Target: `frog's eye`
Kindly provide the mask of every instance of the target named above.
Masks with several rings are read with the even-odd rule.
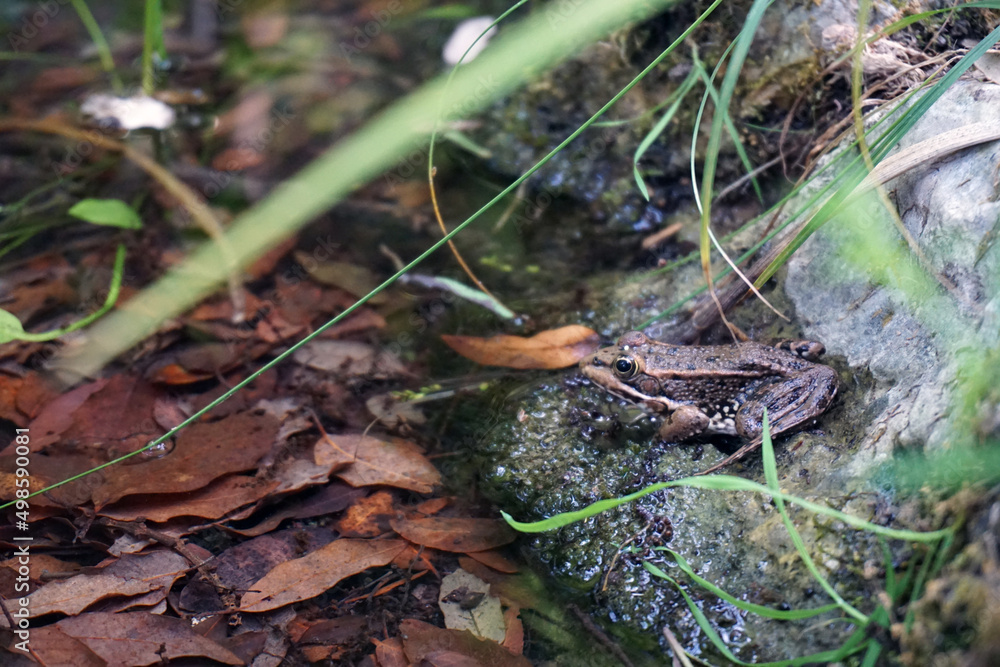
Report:
[[[628,379],[634,376],[638,370],[638,364],[634,358],[626,355],[621,355],[614,361],[613,368],[617,374],[624,379]]]

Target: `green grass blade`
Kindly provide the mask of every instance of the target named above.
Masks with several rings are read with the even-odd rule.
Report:
[[[679,584],[660,568],[648,562],[643,562],[644,568],[655,576],[660,577],[670,582],[681,594],[700,628],[709,639],[713,646],[727,659],[736,664],[751,667],[791,667],[816,663],[837,662],[857,652],[866,646],[864,628],[859,628],[840,648],[832,650],[786,660],[770,662],[750,663],[738,659],[729,649],[718,635],[711,623],[686,591]]]
[[[804,508],[811,512],[835,519],[855,528],[891,538],[926,543],[935,542],[951,534],[954,529],[950,528],[924,532],[889,528],[868,522],[852,515],[782,492],[777,492],[764,485],[739,477],[724,475],[711,475],[707,476],[691,477],[653,484],[626,496],[598,501],[580,510],[563,513],[535,522],[518,522],[505,512],[500,512],[508,524],[518,531],[528,533],[546,532],[583,520],[658,491],[680,486],[713,490],[753,492],[765,496],[776,497]]]
[[[124,266],[126,255],[126,247],[120,244],[117,248],[113,268],[112,278],[108,293],[104,303],[97,311],[76,321],[61,329],[37,333],[27,333],[22,328],[20,332],[8,338],[12,332],[10,326],[4,326],[4,333],[0,335],[0,342],[8,342],[14,339],[39,342],[54,340],[66,334],[83,328],[98,320],[113,308],[120,294],[121,286],[124,274]],[[0,312],[12,319],[14,316],[4,311]],[[10,324],[8,320],[5,324]]]
[[[982,55],[1000,40],[1000,25],[972,49],[946,74],[922,96],[871,145],[872,160],[878,164],[923,115],[944,93]],[[839,184],[839,190],[824,204],[811,221],[788,245],[757,281],[759,285],[766,281],[810,235],[840,212],[841,206],[867,174],[859,155],[851,164]]]
[[[142,91],[144,95],[149,96],[155,91],[155,82],[153,60],[154,52],[161,58],[165,56],[165,49],[163,33],[163,20],[161,0],[145,0],[144,31],[144,36],[142,56]]]
[[[875,667],[879,656],[881,652],[881,647],[877,642],[873,641],[868,643],[867,649],[861,663],[861,667]]]
[[[888,543],[883,536],[878,536],[878,541],[882,550],[884,567],[885,567],[886,575],[885,589],[891,600],[897,600],[901,594],[901,590],[897,587],[896,574],[893,565],[892,558],[892,554]]]
[[[642,157],[649,148],[664,131],[679,109],[686,96],[698,79],[697,73],[692,70],[677,89],[670,96],[672,100],[668,109],[641,141],[635,152],[633,159],[633,172],[639,191],[648,202],[649,198],[648,190],[640,173],[638,164]]]
[[[772,492],[776,508],[784,524],[803,563],[817,582],[838,605],[843,611],[863,624],[868,624],[869,618],[842,598],[819,570],[806,547],[798,531],[787,512],[781,494],[772,442],[770,435],[767,410],[765,408],[763,416],[763,434],[762,453],[765,477],[768,487]]]
[[[114,90],[120,94],[123,90],[123,85],[116,71],[112,54],[110,47],[88,6],[84,0],[69,0],[82,22],[96,48],[102,67],[109,76]]]
[[[735,43],[721,87],[705,152],[705,162],[702,175],[701,184],[702,217],[701,222],[700,248],[703,267],[710,267],[710,246],[709,229],[714,182],[723,129],[731,100],[750,46],[765,11],[771,0],[754,0]]]
[[[799,620],[827,613],[839,609],[838,604],[830,604],[815,608],[799,610],[779,610],[749,602],[737,598],[718,586],[698,575],[686,560],[678,553],[666,547],[661,547],[656,550],[669,553],[683,572],[700,586],[720,598],[724,599],[740,609],[763,617],[780,620]]]

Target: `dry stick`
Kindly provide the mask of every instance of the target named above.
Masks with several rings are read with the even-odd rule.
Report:
[[[220,251],[229,266],[229,289],[234,308],[234,321],[242,321],[245,310],[245,299],[240,288],[236,255],[227,241],[221,224],[198,194],[151,158],[125,143],[105,136],[96,131],[90,131],[74,127],[53,119],[39,119],[0,118],[0,132],[21,130],[51,134],[92,144],[100,148],[120,153],[138,166],[180,202],[203,231],[219,245]]]
[[[685,667],[692,667],[692,664],[686,653],[675,636],[666,624],[662,627],[662,632],[674,654],[675,661],[674,664],[679,664]]]
[[[742,187],[748,182],[778,163],[782,161],[783,157],[779,155],[767,162],[760,165],[748,173],[731,183],[718,193],[715,198],[717,201],[723,199],[733,192]]]
[[[224,603],[231,609],[237,606],[230,588],[223,584],[219,577],[208,565],[214,556],[208,559],[203,559],[192,551],[183,539],[153,528],[148,527],[142,518],[132,521],[122,521],[106,517],[95,517],[92,512],[84,510],[85,515],[98,525],[120,530],[140,540],[151,540],[175,551],[189,562],[206,580],[210,582],[219,594]]]
[[[801,175],[795,183],[794,188],[800,187],[806,180],[819,160],[840,145],[853,130],[850,126],[853,118],[852,114],[848,114],[828,129],[816,140],[814,148],[806,155],[806,161]],[[895,79],[914,69],[919,69],[920,66],[912,66],[896,74],[868,90],[865,99],[869,100],[871,95],[888,86]],[[795,106],[804,100],[804,96],[800,96],[793,105],[793,109],[786,118],[782,133],[782,137],[779,141],[779,147],[783,144],[788,131]],[[952,63],[959,56],[949,56],[946,62],[928,76],[926,80],[931,80],[947,70]],[[772,217],[762,235],[766,235],[778,218],[785,205],[783,203]],[[924,67],[945,56],[924,62]],[[890,103],[884,101],[883,106]]]
[[[840,206],[840,211],[852,204],[869,191],[921,165],[932,163],[954,152],[987,142],[1000,140],[1000,124],[992,122],[979,122],[945,132],[916,144],[885,158],[859,184]],[[718,313],[714,301],[704,303],[696,307],[690,319],[677,333],[674,342],[691,342],[715,322]],[[773,244],[771,249],[755,261],[747,271],[747,275],[755,281],[784,249],[810,222],[808,218]],[[748,290],[744,284],[735,282],[720,290],[719,300],[727,310],[744,297]]]
[[[803,174],[796,183],[796,187],[802,184],[817,162],[825,155],[836,148],[853,130],[851,126],[853,119],[853,114],[848,114],[834,125],[827,129],[817,142],[817,146],[807,155],[807,161],[803,170]],[[951,55],[943,54],[939,57],[926,61],[920,65],[915,65],[900,71],[867,91],[865,100],[869,100],[873,94],[889,87],[890,83],[913,70],[932,65],[942,60],[945,60],[936,70],[927,75],[925,81],[930,81],[947,71],[952,63],[961,57],[957,55]],[[824,140],[825,137],[830,137],[836,133],[840,133],[833,138]],[[892,102],[883,102],[882,106],[886,105]]]

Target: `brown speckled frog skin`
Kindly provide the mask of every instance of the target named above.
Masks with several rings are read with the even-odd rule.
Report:
[[[751,342],[714,346],[679,346],[653,341],[640,332],[632,331],[622,336],[615,345],[603,348],[580,362],[583,374],[606,390],[665,417],[658,434],[665,441],[676,442],[699,435],[721,434],[738,436],[748,443],[721,463],[698,474],[713,472],[740,458],[761,445],[763,411],[767,409],[771,435],[776,435],[796,428],[818,417],[830,406],[838,388],[837,376],[833,369],[814,362],[824,351],[822,344],[806,341],[785,342],[773,347]]]

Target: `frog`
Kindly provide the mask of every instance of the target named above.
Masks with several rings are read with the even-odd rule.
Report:
[[[830,407],[838,391],[838,376],[832,368],[817,362],[826,349],[816,341],[781,341],[772,346],[748,340],[728,345],[676,345],[652,340],[640,331],[630,331],[621,336],[614,345],[602,348],[579,361],[584,376],[607,391],[664,418],[657,434],[664,442],[679,442],[701,436],[736,436],[745,444],[723,461],[696,474],[703,475],[718,471],[760,447],[763,439],[763,413],[767,411],[770,432],[773,436],[800,428],[814,421]]]

